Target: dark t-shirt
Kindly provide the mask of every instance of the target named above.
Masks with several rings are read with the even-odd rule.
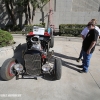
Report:
[[[86,37],[83,42],[83,51],[87,52],[87,50],[88,50],[90,46],[93,41],[97,41],[99,34],[97,30],[95,29],[91,29],[86,36]],[[90,54],[91,52],[92,54],[95,48],[95,45],[91,50]]]

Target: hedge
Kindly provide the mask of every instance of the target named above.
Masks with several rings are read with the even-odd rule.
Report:
[[[62,24],[60,25],[59,26],[59,35],[68,36],[80,36],[81,31],[87,26],[84,24]],[[100,27],[100,25],[96,25],[99,27]]]
[[[59,27],[59,29],[64,28],[69,28],[73,29],[74,27],[74,29],[78,28],[82,28],[86,27],[86,24],[60,24]]]
[[[59,26],[59,35],[68,36],[80,36],[81,31],[87,26],[84,24],[62,24],[60,25]],[[100,25],[96,25],[99,27],[100,27]]]
[[[10,45],[13,43],[13,38],[11,34],[9,32],[5,31],[4,31],[0,29],[0,47],[2,47]]]
[[[85,28],[83,27],[86,27],[86,25],[82,24],[63,24],[59,25],[59,35],[63,35],[72,36],[80,36],[81,31]]]
[[[79,29],[72,29],[68,28],[70,29],[65,29],[59,32],[59,35],[68,36],[80,36],[80,34],[82,30],[82,29],[77,28]]]
[[[22,34],[22,35],[27,33],[23,31],[13,31],[9,33],[14,34]]]

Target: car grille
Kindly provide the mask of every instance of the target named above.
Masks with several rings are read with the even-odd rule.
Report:
[[[24,57],[25,62],[25,66],[27,74],[32,75],[42,74],[41,73],[41,58],[40,54],[25,54]]]

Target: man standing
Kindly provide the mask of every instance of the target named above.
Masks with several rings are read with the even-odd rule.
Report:
[[[91,21],[88,25],[89,30],[90,30],[86,36],[86,37],[83,41],[83,48],[82,46],[83,54],[83,66],[82,64],[83,68],[83,69],[78,72],[83,73],[84,73],[88,72],[88,68],[90,63],[90,60],[92,56],[92,54],[94,51],[95,47],[99,34],[97,30],[95,28],[95,24],[92,22]]]
[[[88,24],[87,27],[84,28],[81,33],[82,38],[84,40],[85,37],[85,38],[88,32],[89,32]],[[80,60],[81,60],[82,56],[84,55],[82,54],[82,48],[79,56],[76,61],[75,61],[80,62]],[[95,26],[95,29],[99,32],[99,36],[100,36],[100,30],[98,26]],[[96,19],[92,19],[90,22],[93,22],[96,25],[97,23]],[[88,23],[89,24],[89,23]]]

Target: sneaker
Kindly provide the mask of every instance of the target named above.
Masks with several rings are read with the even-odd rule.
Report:
[[[79,73],[87,73],[87,72],[83,70],[79,70]]]
[[[78,68],[83,68],[83,65],[77,65]]]
[[[76,61],[79,62],[82,60],[78,58]]]

